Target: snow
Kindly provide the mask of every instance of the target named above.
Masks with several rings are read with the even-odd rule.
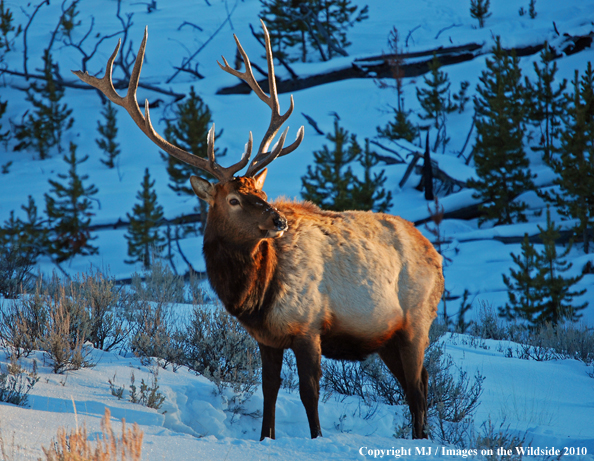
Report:
[[[143,459],[216,459],[370,459],[381,456],[376,450],[402,449],[408,459],[426,459],[415,455],[417,448],[442,449],[435,441],[416,442],[393,438],[395,424],[403,423],[402,409],[379,405],[373,413],[357,399],[332,397],[319,405],[324,438],[310,441],[305,413],[297,392],[281,391],[277,407],[277,440],[258,442],[261,420],[251,416],[233,416],[211,382],[186,370],[159,370],[159,385],[167,400],[159,412],[112,396],[107,381],[115,375],[118,384],[128,386],[132,370],[138,380],[150,377],[150,370],[134,358],[95,350],[96,367],[55,375],[40,364],[40,380],[31,392],[29,409],[0,403],[0,428],[4,440],[22,449],[17,459],[37,459],[59,428],[86,424],[92,437],[99,433],[104,408],[109,407],[114,421],[136,422],[144,432]],[[236,84],[238,79],[221,71],[215,60],[235,56],[234,32],[251,58],[263,66],[263,49],[251,35],[249,23],[257,27],[258,0],[235,1],[219,0],[189,2],[170,0],[149,15],[143,3],[123,2],[122,14],[134,13],[129,39],[136,51],[146,24],[150,32],[141,81],[186,94],[192,85],[209,106],[218,127],[225,129],[216,146],[229,152],[221,162],[226,165],[239,161],[249,131],[258,143],[269,123],[269,109],[254,95],[216,95],[218,89]],[[474,346],[468,336],[452,335],[443,339],[457,366],[474,375],[476,369],[485,376],[484,390],[475,418],[477,425],[491,418],[497,427],[502,421],[513,432],[530,440],[533,447],[586,447],[589,454],[578,459],[594,459],[594,383],[585,364],[571,360],[537,362],[505,357],[506,342],[484,341],[485,348]],[[567,41],[566,35],[590,34],[594,17],[594,0],[537,0],[537,19],[518,15],[519,2],[508,0],[492,2],[492,14],[483,30],[469,17],[468,0],[399,2],[368,0],[369,18],[349,31],[349,57],[325,62],[295,63],[293,69],[302,76],[338,69],[358,58],[374,56],[387,49],[387,36],[392,27],[397,27],[406,53],[478,42],[486,53],[499,35],[505,48],[549,42],[556,47]],[[74,127],[63,137],[63,147],[73,140],[78,146],[78,154],[91,156],[80,168],[99,189],[95,224],[123,221],[135,202],[145,168],[149,168],[167,217],[191,212],[197,201],[178,196],[168,188],[168,177],[158,150],[123,111],[118,110],[118,140],[122,152],[116,169],[110,170],[99,161],[100,153],[94,142],[101,104],[95,92],[67,88],[67,102],[75,118]],[[340,116],[340,124],[361,140],[376,137],[376,126],[384,126],[391,116],[396,96],[368,79],[343,81],[294,92],[295,109],[290,126],[305,124],[305,139],[297,151],[271,163],[265,189],[269,197],[300,197],[301,180],[316,150],[328,141],[307,125],[300,113],[308,114],[326,132],[333,130],[334,112]],[[447,239],[446,288],[454,298],[468,290],[477,307],[482,301],[497,308],[508,300],[502,278],[512,264],[510,252],[519,253],[519,244],[505,244],[493,238],[534,234],[543,220],[541,199],[526,195],[530,208],[529,223],[495,227],[470,221],[447,220],[441,225]],[[67,169],[56,150],[47,161],[34,160],[31,152],[12,152],[12,143],[0,146],[0,165],[13,161],[9,174],[0,176],[0,223],[14,210],[19,217],[29,194],[42,209],[43,195],[49,190],[48,181]],[[108,271],[117,278],[128,277],[140,267],[125,264],[126,246],[123,229],[96,231],[99,255],[75,258],[63,267],[70,275],[87,270],[91,265]],[[448,117],[448,136],[452,137],[445,153],[433,153],[433,159],[452,177],[465,181],[476,174],[456,155],[465,142],[472,120],[472,105],[469,101],[465,112]],[[398,186],[406,164],[384,167],[394,195],[392,213],[413,221],[428,217],[427,203],[415,187],[419,178],[414,174],[400,190]],[[41,56],[60,13],[60,1],[42,8],[28,31],[28,69],[37,71],[42,65]],[[115,2],[79,1],[81,25],[73,35],[79,41],[89,28],[91,15],[95,18],[93,33],[112,34],[120,29]],[[9,105],[1,122],[5,130],[9,121],[19,122],[26,106],[23,80],[4,75],[0,98]],[[464,79],[470,81],[469,92],[471,99],[486,61],[484,54],[469,62],[444,67],[456,92]],[[560,78],[573,79],[575,68],[581,72],[594,57],[594,48],[557,60]],[[53,55],[65,80],[72,78],[68,70],[81,69],[80,54],[56,42]],[[588,274],[576,288],[588,290],[575,303],[590,302],[584,313],[584,323],[594,325],[594,275]],[[168,84],[164,84],[181,61],[203,45],[196,59],[203,81],[181,72]],[[184,252],[196,270],[205,270],[199,236],[180,241]],[[105,40],[87,66],[90,74],[102,71],[118,39]],[[439,198],[446,211],[477,204],[470,190]],[[154,127],[161,134],[173,111],[167,103],[151,110]],[[405,80],[405,105],[410,111],[420,110],[414,92],[422,77]],[[25,24],[32,6],[9,0],[4,4],[13,11],[16,23]],[[3,65],[22,70],[22,35],[16,40],[16,52],[6,54]],[[553,175],[536,158],[533,162],[538,186],[552,186]],[[593,258],[574,247],[569,257],[577,272]],[[138,101],[171,99],[139,87]],[[521,58],[523,74],[532,77],[536,55]],[[261,410],[262,396],[258,391],[245,405],[248,411]],[[48,259],[40,260],[40,270],[47,273],[55,268]],[[280,94],[281,112],[289,107],[289,94]],[[461,299],[448,302],[448,314],[457,312]],[[179,27],[185,19],[201,26],[202,31],[190,26]],[[286,69],[276,66],[277,76],[287,78]],[[230,20],[208,41],[231,12]],[[186,267],[179,256],[175,261],[178,268]],[[34,357],[43,365],[40,352]],[[477,318],[476,308],[468,317]]]

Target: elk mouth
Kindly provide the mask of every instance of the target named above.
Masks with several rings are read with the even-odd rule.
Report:
[[[288,228],[288,224],[286,218],[280,216],[276,216],[273,220],[273,224],[275,227],[271,229],[264,227],[260,226],[260,230],[262,233],[263,238],[280,238]]]

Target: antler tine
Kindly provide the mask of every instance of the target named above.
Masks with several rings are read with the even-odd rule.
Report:
[[[245,65],[245,72],[241,72],[231,68],[223,56],[224,66],[217,62],[223,70],[245,81],[258,96],[263,101],[271,108],[271,120],[268,128],[261,142],[256,156],[248,168],[245,176],[252,176],[278,157],[286,155],[296,149],[304,138],[304,126],[299,129],[295,142],[289,146],[283,148],[287,130],[282,135],[273,152],[267,152],[269,146],[281,127],[292,114],[294,107],[293,97],[291,96],[289,109],[282,116],[280,113],[271,46],[269,34],[264,22],[261,20],[264,33],[268,72],[268,77],[270,96],[266,95],[259,85],[253,74],[251,63],[238,38],[234,35],[237,46]]]
[[[122,40],[118,40],[118,44],[108,60],[104,76],[100,79],[81,71],[72,71],[76,76],[86,83],[102,92],[109,100],[125,109],[137,125],[152,142],[169,154],[183,162],[196,167],[211,174],[220,181],[225,181],[231,179],[234,173],[246,165],[247,161],[237,169],[237,165],[227,168],[220,167],[214,160],[214,135],[208,149],[212,149],[212,155],[207,160],[192,154],[170,143],[160,136],[153,128],[150,117],[148,101],[145,101],[145,116],[138,105],[136,94],[138,88],[140,75],[143,63],[148,35],[148,27],[146,27],[133,69],[125,98],[121,97],[114,88],[112,79],[113,65],[119,51]]]

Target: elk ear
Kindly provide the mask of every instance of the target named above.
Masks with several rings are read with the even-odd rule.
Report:
[[[214,202],[215,188],[213,184],[206,180],[200,177],[196,176],[191,176],[190,179],[191,185],[193,190],[198,197],[206,202],[211,206]]]
[[[255,185],[256,189],[258,190],[262,190],[267,174],[267,168],[264,168],[263,170],[254,177]]]

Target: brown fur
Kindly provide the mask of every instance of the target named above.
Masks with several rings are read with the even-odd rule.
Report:
[[[256,178],[239,178],[196,192],[211,204],[204,239],[204,253],[209,280],[228,311],[240,321],[260,345],[263,366],[264,413],[261,437],[274,437],[274,408],[279,385],[283,349],[291,348],[296,355],[300,381],[300,394],[307,413],[312,437],[321,435],[317,410],[321,355],[336,359],[361,360],[371,353],[377,352],[402,385],[406,393],[413,418],[413,437],[425,437],[427,374],[423,366],[424,351],[428,343],[428,333],[443,291],[443,280],[440,255],[411,223],[391,215],[356,211],[340,213],[324,211],[310,203],[280,200],[270,205],[261,189],[266,173]],[[239,201],[241,206],[231,205],[231,199]]]

